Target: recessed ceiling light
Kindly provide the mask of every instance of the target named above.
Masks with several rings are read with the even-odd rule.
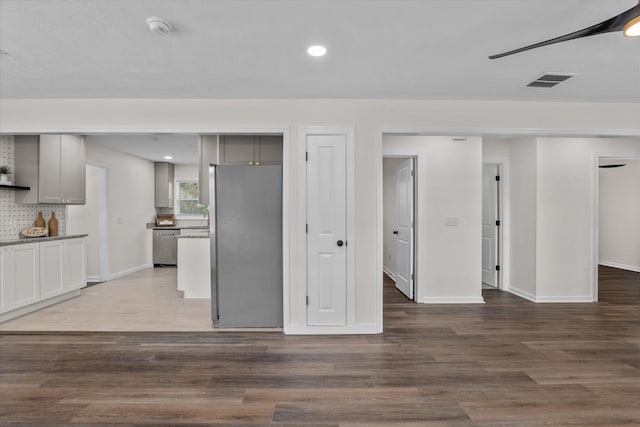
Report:
[[[327,51],[326,47],[319,45],[312,45],[314,46],[310,46],[307,50],[307,52],[310,56],[319,57],[324,56],[327,52]]]
[[[166,155],[164,157],[165,160],[171,160],[172,158],[172,156]]]

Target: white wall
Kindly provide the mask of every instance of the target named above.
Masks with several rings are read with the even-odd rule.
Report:
[[[110,149],[91,143],[91,137],[87,136],[87,163],[100,166],[106,169],[107,184],[107,209],[109,253],[109,267],[110,279],[144,268],[152,267],[152,232],[146,228],[147,222],[152,222],[155,217],[155,193],[154,186],[155,174],[153,162]]]
[[[395,280],[396,268],[396,247],[393,232],[396,226],[396,172],[398,165],[405,159],[401,158],[388,157],[383,159],[383,213],[384,217],[383,222],[383,264],[385,269]]]
[[[358,324],[370,325],[377,322],[381,300],[375,286],[382,274],[374,266],[382,261],[382,250],[377,231],[378,183],[381,179],[380,154],[376,145],[381,131],[390,132],[396,131],[446,135],[467,134],[590,135],[640,135],[640,104],[541,103],[462,101],[360,100],[267,100],[91,99],[1,99],[0,104],[0,133],[72,132],[95,133],[111,131],[121,133],[147,132],[210,133],[234,130],[267,129],[288,130],[290,148],[288,162],[290,206],[289,219],[290,272],[290,301],[299,301],[299,292],[305,292],[305,280],[299,277],[296,267],[302,248],[298,248],[297,182],[298,168],[298,127],[311,125],[354,126],[356,131],[356,242],[356,320]],[[476,165],[467,173],[478,174],[477,193],[480,198],[482,147],[471,144],[469,153],[464,153],[462,163],[467,164],[467,155],[475,158]],[[480,199],[477,203],[477,235],[469,246],[480,252]],[[292,324],[303,324],[296,306],[289,313]],[[477,265],[471,268],[480,280],[480,255],[477,255]]]
[[[636,271],[640,271],[640,159],[624,159],[610,161],[604,160],[599,163],[603,164],[620,163],[626,166],[618,168],[603,168],[599,170],[599,262],[604,265]]]
[[[106,172],[103,168],[87,164],[86,168],[85,205],[71,205],[67,206],[67,234],[87,234],[86,243],[86,272],[88,281],[97,281],[106,279],[108,272],[101,269],[101,244],[107,244],[101,241],[101,237],[104,238],[107,236],[101,236],[101,220],[104,220],[102,212],[106,209],[104,193],[106,185]]]
[[[505,138],[487,137],[483,137],[482,148],[483,161],[508,158],[510,154],[509,151],[509,139]]]
[[[509,208],[511,221],[510,230],[510,283],[505,284],[505,288],[515,293],[530,299],[534,299],[536,294],[536,261],[537,201],[537,150],[538,143],[535,138],[524,138],[510,141],[509,148],[511,173],[510,178],[510,204]]]
[[[454,141],[449,137],[421,136],[388,136],[383,138],[383,154],[418,153],[418,182],[417,193],[418,203],[417,236],[418,242],[417,265],[417,301],[426,303],[445,302],[482,302],[481,291],[481,214],[482,192],[482,143],[480,138],[469,138],[465,141]],[[444,220],[448,217],[458,218],[458,227],[447,227]]]
[[[175,181],[198,181],[199,177],[199,170],[198,165],[176,164],[174,166],[174,177]]]

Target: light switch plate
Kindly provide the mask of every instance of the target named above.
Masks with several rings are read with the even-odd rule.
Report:
[[[458,225],[458,218],[456,217],[446,217],[445,220],[445,224],[446,226],[450,226],[457,227]]]

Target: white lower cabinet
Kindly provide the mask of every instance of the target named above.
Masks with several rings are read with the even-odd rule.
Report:
[[[73,290],[83,288],[86,284],[85,257],[85,243],[84,239],[73,239],[69,240],[59,240],[40,243],[40,287],[42,299],[56,296]]]
[[[63,265],[63,284],[70,290],[80,289],[86,286],[86,261],[85,238],[78,239],[64,240],[62,255]]]
[[[62,257],[62,241],[50,241],[40,243],[40,266],[39,270],[40,276],[40,287],[41,297],[44,299],[56,296],[66,292],[63,286],[62,269],[63,264]]]
[[[0,248],[0,281],[1,295],[0,312],[6,312],[40,301],[41,297],[40,293],[39,256],[39,244],[36,243],[11,246],[7,246]]]
[[[21,310],[17,309],[33,304],[33,309],[37,309],[46,305],[47,300],[51,300],[55,303],[65,298],[63,295],[79,289],[86,286],[86,271],[85,238],[80,238],[49,241],[0,247],[0,313],[6,313],[0,320],[6,320],[32,310],[31,307]],[[17,313],[8,313],[15,309]]]

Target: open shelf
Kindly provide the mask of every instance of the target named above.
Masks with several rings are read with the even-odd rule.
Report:
[[[30,190],[30,187],[20,186],[16,185],[12,185],[0,184],[0,189],[15,190]]]

